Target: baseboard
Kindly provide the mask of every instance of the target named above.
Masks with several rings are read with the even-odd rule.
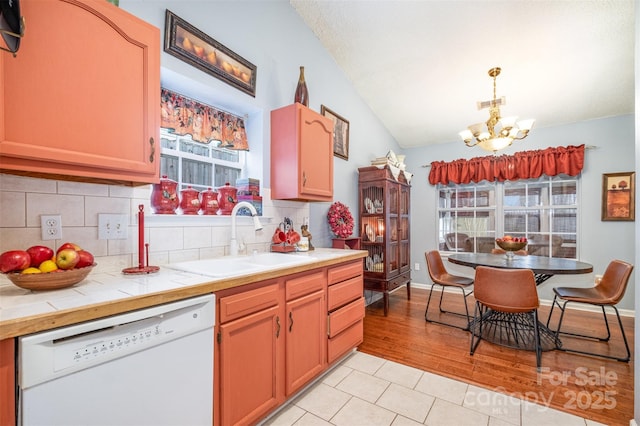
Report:
[[[601,313],[601,309],[593,305],[577,304],[576,303],[567,305],[567,309],[571,309],[590,312]],[[635,317],[635,310],[617,308],[621,316],[630,317]],[[428,290],[431,288],[431,284],[427,284],[411,282],[411,288],[418,288]],[[546,299],[540,299],[540,304],[543,306],[551,306],[553,301]],[[449,288],[445,288],[444,291],[448,293],[451,292],[456,292],[456,290]]]

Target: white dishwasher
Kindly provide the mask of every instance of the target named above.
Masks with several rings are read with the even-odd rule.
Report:
[[[19,339],[18,368],[19,401],[18,424],[25,425],[104,426],[135,425],[208,425],[213,425],[213,362],[215,307],[215,295],[206,295],[22,337]]]

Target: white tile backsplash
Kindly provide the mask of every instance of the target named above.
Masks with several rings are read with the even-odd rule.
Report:
[[[92,252],[98,264],[96,271],[118,272],[125,268],[138,265],[138,213],[140,204],[144,204],[145,220],[145,242],[149,243],[149,264],[161,265],[171,262],[223,256],[229,253],[229,242],[231,234],[231,222],[229,217],[209,216],[153,215],[150,205],[151,185],[127,186],[64,181],[0,174],[0,252],[16,249],[25,249],[33,245],[45,245],[55,249],[68,240]],[[263,202],[262,231],[254,231],[252,219],[245,217],[237,217],[237,238],[248,254],[253,250],[268,251],[273,232],[285,216],[293,218],[295,230],[299,232],[304,219],[309,216],[309,203],[301,202],[270,200],[270,189],[261,187]],[[97,226],[99,213],[121,213],[129,215],[130,221],[127,240],[99,240]],[[62,240],[41,241],[40,218],[41,214],[62,214]]]

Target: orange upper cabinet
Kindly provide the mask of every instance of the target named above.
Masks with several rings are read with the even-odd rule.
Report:
[[[296,103],[271,112],[271,199],[310,201],[333,201],[333,124],[331,120],[300,104]]]
[[[16,57],[6,52],[0,53],[0,168],[37,174],[41,173],[142,183],[157,182],[159,178],[160,149],[159,142],[160,95],[160,30],[104,0],[54,0],[44,1],[26,0],[20,3],[27,28]]]

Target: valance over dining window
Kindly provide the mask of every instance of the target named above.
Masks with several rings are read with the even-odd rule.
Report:
[[[248,142],[245,127],[244,119],[229,113],[201,103],[163,88],[161,92],[161,127],[172,129],[175,134],[182,135],[191,135],[193,140],[204,143],[218,142],[219,147],[236,150],[249,150]]]
[[[580,173],[584,165],[584,145],[576,146],[558,147],[539,150],[518,152],[512,155],[476,157],[468,160],[460,159],[451,162],[435,161],[431,163],[431,170],[429,176],[429,183],[435,185],[439,183],[445,185],[450,183],[459,184],[477,183],[483,180],[492,181],[500,181],[538,178],[542,175],[553,176],[560,174],[575,176]]]

